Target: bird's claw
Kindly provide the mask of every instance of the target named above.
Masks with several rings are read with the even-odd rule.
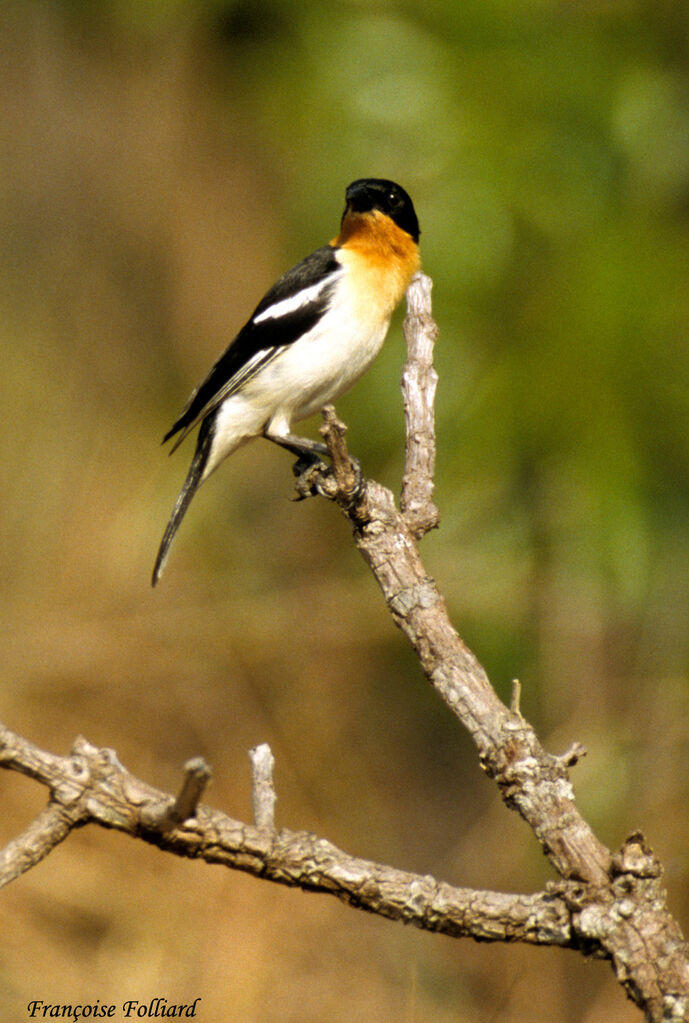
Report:
[[[321,496],[336,501],[344,506],[350,506],[359,501],[364,492],[366,482],[359,460],[348,454],[348,461],[345,466],[340,462],[330,467],[316,456],[303,455],[293,466],[293,473],[296,478],[296,494],[293,500],[300,501],[312,496]]]
[[[296,494],[292,500],[300,501],[310,497],[317,496],[322,492],[319,488],[319,479],[331,469],[317,456],[304,454],[291,467],[296,480],[295,482]]]

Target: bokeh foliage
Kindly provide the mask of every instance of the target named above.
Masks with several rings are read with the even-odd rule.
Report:
[[[529,838],[477,772],[473,751],[419,679],[333,509],[317,503],[291,506],[289,461],[262,443],[235,456],[193,502],[159,591],[147,590],[151,561],[190,451],[168,463],[156,444],[197,381],[278,272],[335,233],[346,182],[364,174],[397,178],[415,198],[439,325],[438,498],[444,522],[423,548],[462,632],[506,697],[512,677],[522,679],[525,708],[553,750],[583,740],[590,755],[574,774],[581,805],[603,838],[614,845],[640,825],[667,865],[672,905],[687,918],[687,828],[689,526],[689,8],[667,0],[350,2],[178,0],[8,0],[0,15],[0,296],[6,412],[0,440],[4,718],[50,748],[63,748],[77,732],[116,748],[132,770],[174,789],[176,768],[189,754],[204,753],[217,770],[213,802],[246,816],[245,748],[268,739],[277,753],[283,824],[312,827],[355,852],[466,883],[522,890],[550,876]],[[8,897],[21,922],[17,932],[55,964],[50,983],[68,999],[131,997],[125,977],[146,996],[202,993],[217,1014],[230,1005],[237,1020],[385,1019],[636,1020],[603,967],[584,967],[561,954],[440,944],[305,898],[158,859],[104,834],[73,842]],[[379,362],[339,406],[366,471],[394,488],[400,475],[402,428],[398,381],[403,355],[398,320]],[[12,1010],[37,991],[19,941],[5,952],[0,995]],[[42,795],[2,778],[9,836]],[[170,917],[158,910],[172,885],[183,892]]]

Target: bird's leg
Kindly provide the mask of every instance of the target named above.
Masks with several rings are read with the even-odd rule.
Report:
[[[308,462],[310,464],[320,459],[320,457],[329,454],[327,446],[323,443],[319,442],[290,433],[280,435],[265,433],[266,438]]]
[[[311,496],[317,496],[316,479],[328,470],[328,466],[322,461],[322,455],[328,455],[328,449],[325,444],[289,433],[280,435],[275,435],[265,432],[265,437],[299,457],[293,466],[293,473],[296,478],[296,488],[297,494],[295,500],[303,500]]]
[[[319,485],[324,473],[331,473],[330,468],[316,456],[302,456],[294,463],[292,470],[295,480],[295,487],[296,493],[292,499],[296,501],[302,501],[309,497],[319,496],[321,492]]]
[[[293,468],[296,479],[297,500],[320,495],[336,501],[338,493],[348,504],[356,501],[361,497],[366,482],[358,460],[349,454],[345,441],[346,427],[336,416],[334,408],[329,405],[323,409],[324,423],[321,432],[327,440],[326,444],[292,434],[272,434],[265,430],[263,436],[299,457]],[[332,460],[332,467],[321,460],[324,454]]]

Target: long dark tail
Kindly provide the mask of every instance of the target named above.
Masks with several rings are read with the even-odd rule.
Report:
[[[152,586],[156,585],[161,576],[164,569],[172,542],[193,497],[201,483],[203,472],[208,460],[212,441],[213,433],[214,416],[209,416],[202,424],[199,433],[196,450],[186,479],[179,494],[162,538],[155,562],[152,577]]]

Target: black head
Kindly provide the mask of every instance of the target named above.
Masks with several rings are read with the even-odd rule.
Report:
[[[378,210],[391,218],[396,225],[407,233],[418,243],[420,231],[417,218],[411,198],[401,186],[390,180],[371,178],[355,180],[346,189],[346,206],[345,215],[349,211],[362,213]]]

